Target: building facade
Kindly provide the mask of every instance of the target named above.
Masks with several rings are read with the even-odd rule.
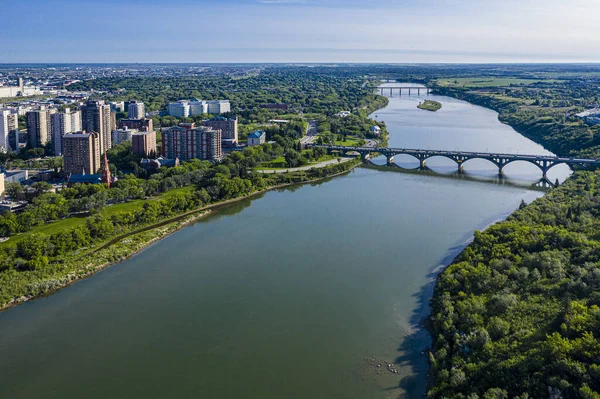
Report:
[[[194,100],[189,102],[190,108],[190,116],[194,116],[201,115],[208,113],[208,105],[206,101]]]
[[[211,119],[203,121],[201,125],[209,127],[215,130],[220,130],[222,139],[225,145],[232,145],[238,142],[238,122],[237,117],[229,118],[220,117],[216,117]]]
[[[112,136],[112,145],[113,147],[124,142],[132,140],[132,136],[133,134],[138,132],[138,130],[136,129],[129,129],[126,127],[124,128],[113,131]]]
[[[143,119],[145,116],[145,106],[143,102],[139,102],[134,100],[135,101],[130,101],[128,107],[128,118],[131,119]]]
[[[207,101],[208,105],[208,113],[213,114],[220,114],[227,113],[231,111],[231,107],[229,101],[230,100],[213,100],[211,101]]]
[[[10,139],[11,135],[13,136],[17,134],[18,126],[18,115],[10,110],[6,109],[0,109],[0,151],[6,151],[10,148],[14,151],[18,151],[18,146],[11,145]]]
[[[100,167],[100,142],[98,133],[74,133],[63,136],[62,141],[62,145],[64,157],[64,171],[67,175],[76,174],[95,174]]]
[[[190,113],[190,106],[188,101],[184,100],[181,100],[175,103],[170,103],[168,106],[168,113],[171,117],[172,116],[180,118],[185,117],[189,117]]]
[[[258,130],[248,135],[248,145],[251,146],[256,146],[265,143],[266,138],[266,134],[264,131]]]
[[[27,112],[27,129],[30,143],[32,147],[41,147],[46,145],[51,142],[52,137],[51,134],[51,116],[58,111],[55,109],[49,109],[41,108],[43,109]]]
[[[62,155],[62,137],[66,134],[81,131],[81,111],[71,111],[66,108],[63,112],[59,112],[51,115],[51,142],[52,140],[55,155]]]
[[[141,132],[148,132],[153,131],[153,120],[148,118],[136,119],[131,119],[123,119],[119,120],[119,128],[121,129],[125,128],[132,129],[136,129]]]
[[[144,157],[156,157],[156,132],[152,131],[147,132],[134,133],[132,136],[132,152],[137,155]]]
[[[170,128],[163,132],[162,139],[162,154],[165,158],[182,160],[195,158],[205,160],[216,161],[222,159],[221,132],[204,126],[195,127],[194,123],[181,123],[179,126]]]
[[[81,108],[82,126],[82,130],[89,133],[94,132],[98,134],[100,148],[101,154],[111,148],[111,144],[112,140],[111,133],[113,129],[111,129],[112,120],[110,105],[105,104],[104,101],[88,100]]]

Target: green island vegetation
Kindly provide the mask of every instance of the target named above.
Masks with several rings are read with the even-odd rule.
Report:
[[[419,104],[417,108],[429,111],[435,112],[441,109],[442,105],[441,103],[436,101],[430,100],[425,100],[424,102]]]

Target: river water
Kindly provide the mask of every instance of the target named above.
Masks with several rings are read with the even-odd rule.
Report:
[[[347,175],[318,184],[271,192],[230,206],[152,246],[135,257],[54,294],[0,313],[0,398],[24,398],[386,398],[422,396],[425,390],[426,356],[421,353],[429,344],[428,335],[417,326],[426,313],[435,272],[450,262],[474,233],[515,210],[523,198],[527,203],[544,193],[528,188],[541,174],[520,163],[506,168],[510,184],[497,184],[496,171],[483,161],[465,165],[465,174],[454,178],[455,166],[442,159],[427,162],[437,173],[407,173],[396,167],[385,171],[360,168]],[[430,96],[444,105],[437,113],[419,110],[415,106],[427,96],[391,97],[389,107],[376,113],[378,119],[385,120],[391,133],[390,146],[421,148],[544,153],[543,149],[497,121],[496,113],[451,98]],[[414,160],[397,158],[398,164],[413,167]],[[392,363],[398,374],[388,371],[386,363]],[[555,171],[562,179],[569,171]]]

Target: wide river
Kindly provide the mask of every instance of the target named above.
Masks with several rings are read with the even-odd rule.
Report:
[[[326,182],[278,191],[232,205],[152,246],[135,257],[54,294],[0,313],[0,398],[22,399],[129,398],[352,398],[418,397],[424,394],[427,363],[423,350],[430,344],[428,334],[419,328],[419,321],[427,315],[434,275],[466,245],[473,232],[509,215],[524,200],[528,203],[544,193],[528,188],[542,174],[533,167],[517,164],[506,167],[507,180],[497,183],[496,170],[484,161],[465,164],[465,175],[452,177],[456,166],[445,160],[432,160],[427,164],[442,174],[421,172],[407,173],[396,167],[387,172],[363,168]],[[426,96],[391,97],[389,106],[375,115],[386,122],[390,132],[390,145],[417,148],[543,153],[544,149],[499,122],[495,112],[446,97],[428,96],[443,103],[443,109],[434,113],[415,108]],[[553,171],[552,179],[566,176],[568,169]],[[402,166],[414,166],[414,160],[398,158]]]

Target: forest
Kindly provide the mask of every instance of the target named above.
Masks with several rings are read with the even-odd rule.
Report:
[[[431,314],[427,322],[432,338],[432,348],[429,354],[430,370],[428,398],[600,398],[600,229],[600,171],[577,171],[563,185],[530,204],[524,204],[506,220],[474,235],[473,242],[438,276],[431,304]],[[574,114],[597,105],[600,74],[587,71],[549,71],[545,74],[529,70],[521,75],[503,76],[466,76],[444,79],[432,79],[430,83],[438,93],[466,100],[498,111],[500,120],[559,155],[568,156],[600,157],[600,127],[587,124]]]

